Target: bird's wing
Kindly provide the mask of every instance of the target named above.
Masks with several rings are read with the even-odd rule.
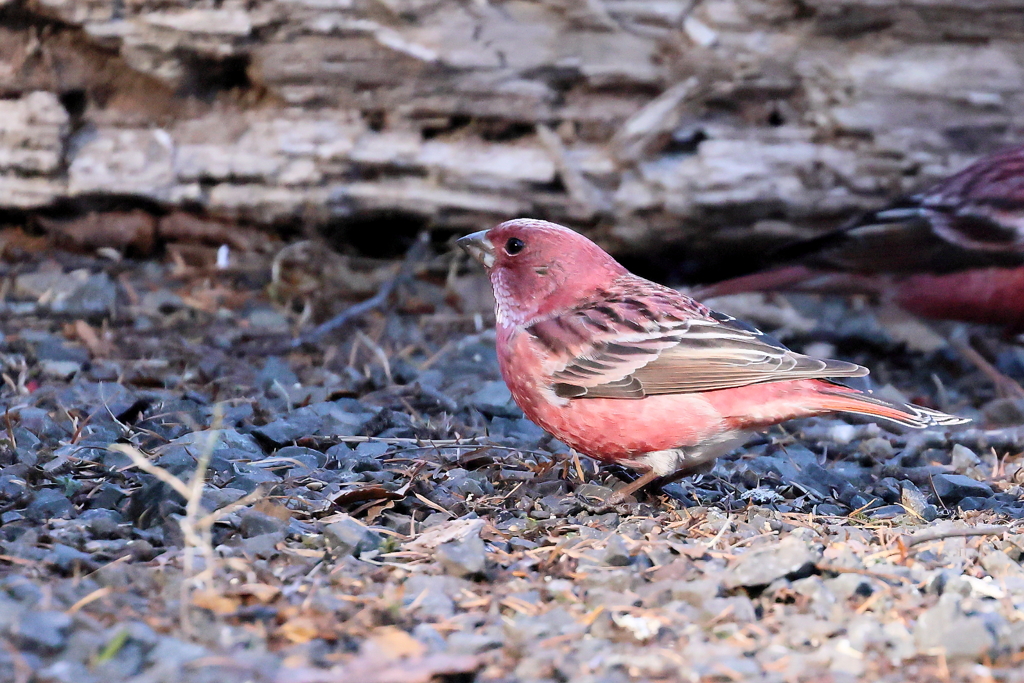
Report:
[[[651,285],[650,291],[605,295],[562,315],[535,323],[526,330],[558,360],[550,373],[554,392],[564,398],[642,398],[647,395],[702,392],[784,380],[867,375],[867,369],[848,362],[817,359],[793,352],[769,336],[744,323],[715,312],[671,290]]]

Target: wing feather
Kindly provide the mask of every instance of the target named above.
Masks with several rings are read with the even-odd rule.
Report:
[[[562,361],[551,373],[554,392],[563,398],[613,398],[636,399],[651,395],[711,391],[774,381],[866,375],[866,368],[843,361],[817,359],[791,351],[773,338],[751,326],[711,310],[677,292],[634,278],[622,292],[603,292],[593,300],[561,316],[533,324],[527,331]]]

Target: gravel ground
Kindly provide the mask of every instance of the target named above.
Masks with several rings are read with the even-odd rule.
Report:
[[[366,296],[395,274],[394,264],[346,257],[310,276],[301,259],[238,254],[239,264],[222,270],[178,260],[138,262],[7,248],[4,273],[0,450],[0,682],[217,681],[408,683],[435,681],[792,681],[1019,680],[1024,640],[1024,532],[1021,493],[1024,402],[997,398],[983,376],[955,357],[931,329],[866,305],[802,298],[737,297],[716,304],[770,329],[797,349],[868,364],[877,390],[976,418],[966,429],[895,434],[875,424],[823,419],[787,423],[719,461],[714,470],[609,509],[605,501],[629,476],[578,457],[522,417],[498,376],[484,279],[477,272],[457,270],[444,253],[418,264],[416,279],[400,284],[396,303],[313,345],[289,351],[285,344],[311,317],[345,307],[348,295]],[[1004,341],[983,340],[1002,370],[1021,378],[1024,354]]]

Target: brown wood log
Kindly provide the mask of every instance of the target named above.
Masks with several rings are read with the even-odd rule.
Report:
[[[989,151],[1021,140],[1024,116],[1024,8],[1018,0],[594,0],[456,2],[452,0],[312,0],[199,3],[183,0],[142,0],[124,5],[96,0],[0,0],[0,157],[0,210],[44,211],[57,202],[91,211],[110,199],[150,207],[200,209],[212,218],[269,227],[286,223],[327,227],[384,214],[440,229],[463,230],[526,214],[580,227],[622,253],[663,245],[755,244],[832,227],[847,216],[929,183]]]

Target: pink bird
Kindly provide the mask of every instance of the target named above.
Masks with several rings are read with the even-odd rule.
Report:
[[[912,428],[961,424],[968,420],[918,406],[891,403],[823,378],[866,376],[868,369],[845,361],[823,360],[796,353],[751,326],[714,311],[679,292],[631,274],[593,242],[567,228],[540,220],[516,219],[462,238],[457,243],[486,267],[496,300],[497,351],[501,373],[514,399],[526,416],[575,450],[605,463],[616,463],[641,471],[643,475],[615,495],[619,501],[657,478],[684,474],[735,448],[751,433],[790,419],[841,411],[883,418]]]
[[[1013,333],[1024,331],[1024,207],[1024,145],[989,155],[934,185],[878,211],[861,216],[851,224],[827,234],[785,246],[772,256],[774,268],[710,285],[694,292],[699,299],[751,291],[798,291],[875,294],[921,317],[997,325]]]

